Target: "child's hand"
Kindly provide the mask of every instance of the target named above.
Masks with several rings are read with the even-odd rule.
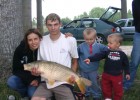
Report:
[[[90,59],[86,59],[83,61],[87,64],[91,63],[90,62]]]
[[[127,81],[128,80],[130,80],[130,75],[128,73],[126,76]]]

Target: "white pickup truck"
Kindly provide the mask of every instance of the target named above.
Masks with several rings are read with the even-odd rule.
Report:
[[[133,36],[135,32],[135,28],[133,24],[133,18],[128,18],[126,19],[121,19],[116,21],[115,23],[121,26],[122,27],[122,31],[124,40],[132,40],[133,38]]]

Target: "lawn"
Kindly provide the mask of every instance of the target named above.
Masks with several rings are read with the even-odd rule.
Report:
[[[140,69],[139,68],[137,74],[136,79],[134,83],[134,86],[128,91],[124,93],[124,95],[123,100],[140,100],[140,94],[139,96],[140,90],[139,86],[140,88],[140,75],[138,73],[140,73]],[[21,100],[18,98],[20,98],[19,94],[16,92],[12,90],[7,87],[5,82],[1,83],[0,84],[0,100],[8,100],[6,99],[8,95],[15,95],[16,96],[16,100]],[[102,70],[103,66],[102,68],[104,61],[101,61],[99,71],[99,73],[102,73]]]
[[[16,92],[8,88],[5,82],[1,83],[0,84],[0,100],[7,100],[7,98],[9,95],[13,95],[16,96],[16,100],[20,100],[20,95]]]

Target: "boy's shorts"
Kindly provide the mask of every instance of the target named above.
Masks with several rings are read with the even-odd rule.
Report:
[[[51,100],[51,98],[53,95],[54,94],[55,95],[55,99],[58,100],[75,100],[73,93],[71,89],[65,85],[61,85],[51,89],[47,89],[46,83],[40,83],[40,84],[36,90],[33,96],[34,97],[40,97],[48,99],[46,100]]]

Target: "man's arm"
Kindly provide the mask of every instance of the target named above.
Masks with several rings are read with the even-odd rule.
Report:
[[[72,58],[72,62],[71,67],[74,72],[78,71],[77,70],[78,63],[77,59],[78,61],[78,57],[77,44],[76,39],[72,37],[68,37],[67,39],[68,39],[70,47],[70,52],[69,52]]]
[[[76,73],[77,72],[78,64],[77,58],[72,58],[72,60],[71,69]],[[75,83],[75,77],[73,75],[69,78],[69,82],[73,84]]]
[[[74,72],[77,72],[78,67],[78,63],[77,58],[72,58],[72,67],[71,67]]]

